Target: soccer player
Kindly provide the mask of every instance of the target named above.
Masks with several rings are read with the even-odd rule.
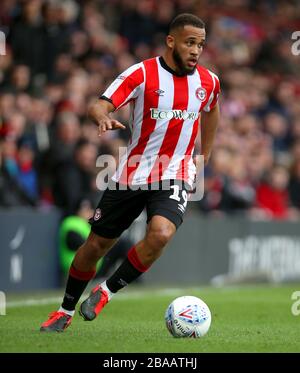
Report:
[[[198,63],[205,41],[205,26],[201,19],[191,14],[180,14],[171,22],[164,55],[143,61],[130,67],[116,78],[103,94],[98,101],[89,107],[88,114],[90,118],[99,128],[100,135],[109,130],[124,129],[124,125],[108,115],[130,102],[131,108],[131,126],[132,134],[126,153],[120,162],[117,170],[112,178],[115,188],[106,189],[91,221],[91,232],[87,240],[78,250],[70,269],[65,293],[61,307],[50,315],[49,319],[43,323],[40,330],[61,332],[69,326],[74,315],[75,307],[88,283],[95,275],[97,261],[106,254],[122,234],[140,214],[145,207],[147,211],[147,228],[144,238],[129,250],[127,257],[117,270],[105,281],[94,288],[87,299],[80,306],[80,315],[87,321],[94,320],[104,307],[118,291],[135,280],[150,268],[154,261],[158,259],[182,222],[187,203],[187,190],[196,173],[192,157],[196,135],[198,131],[200,112],[202,112],[201,124],[202,152],[205,163],[209,160],[219,118],[218,98],[220,90],[219,80],[216,75]],[[158,186],[155,191],[148,187],[155,184]],[[165,181],[169,187],[164,186]]]

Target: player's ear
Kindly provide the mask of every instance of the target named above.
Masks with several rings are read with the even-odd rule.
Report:
[[[166,39],[166,43],[169,48],[172,49],[174,48],[175,40],[174,36],[171,35],[167,35]]]

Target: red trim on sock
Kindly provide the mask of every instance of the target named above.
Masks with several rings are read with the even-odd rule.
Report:
[[[84,281],[88,281],[92,279],[95,276],[96,272],[97,271],[84,272],[77,270],[72,264],[69,271],[69,275],[74,278],[78,280]]]
[[[138,271],[142,272],[142,273],[147,271],[150,267],[150,266],[147,267],[141,263],[140,259],[138,257],[135,246],[133,246],[128,252],[127,257],[130,262]]]

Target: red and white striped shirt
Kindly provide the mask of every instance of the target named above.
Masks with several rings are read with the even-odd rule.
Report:
[[[156,57],[131,66],[110,85],[101,97],[110,100],[117,110],[129,102],[131,106],[131,114],[130,125],[132,134],[126,152],[121,159],[117,171],[111,179],[122,184],[142,185],[163,180],[177,179],[184,180],[192,185],[195,175],[195,168],[192,157],[196,136],[198,131],[199,115],[202,110],[209,112],[217,103],[220,90],[220,85],[218,77],[206,68],[198,65],[192,75],[178,76],[167,66],[162,57]]]

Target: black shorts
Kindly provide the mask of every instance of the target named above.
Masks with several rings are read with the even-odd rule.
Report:
[[[118,238],[132,223],[146,207],[147,215],[147,224],[154,215],[159,215],[164,217],[174,223],[177,229],[181,224],[183,220],[183,216],[187,205],[187,194],[188,186],[180,180],[170,180],[156,184],[156,190],[153,190],[154,186],[149,190],[151,184],[142,186],[135,190],[130,189],[120,190],[120,184],[114,182],[115,191],[110,188],[106,189],[95,211],[94,216],[90,219],[91,229],[95,234],[108,238]]]

